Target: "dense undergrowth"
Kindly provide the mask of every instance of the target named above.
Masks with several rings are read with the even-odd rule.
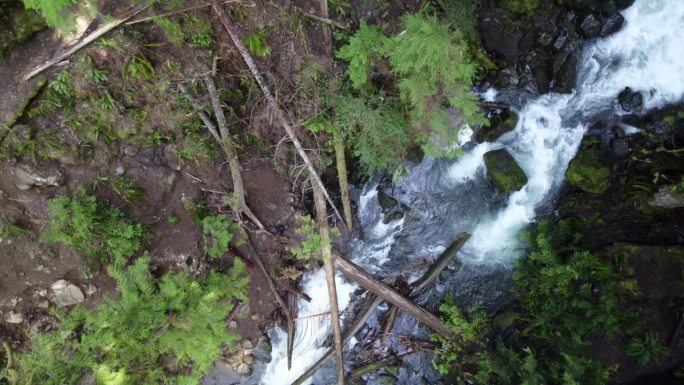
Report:
[[[517,301],[515,307],[492,319],[476,308],[463,312],[450,300],[441,307],[445,322],[451,326],[461,341],[457,344],[442,341],[442,348],[438,351],[435,366],[441,373],[453,373],[462,384],[472,381],[478,384],[597,384],[607,384],[616,368],[608,366],[592,354],[592,349],[603,343],[611,343],[621,347],[639,365],[660,361],[668,352],[657,332],[648,329],[649,315],[644,313],[644,299],[627,258],[591,252],[581,249],[581,229],[571,220],[564,220],[554,225],[544,221],[537,225],[530,237],[532,249],[528,256],[517,263],[514,273],[513,293]]]
[[[98,384],[157,384],[162,383],[197,384],[202,376],[207,373],[224,349],[229,349],[238,336],[227,330],[224,320],[233,307],[233,300],[247,301],[246,290],[249,279],[245,275],[245,265],[238,260],[228,274],[210,272],[197,280],[184,273],[168,274],[157,280],[152,277],[149,257],[140,257],[128,268],[112,266],[107,270],[118,286],[118,295],[110,297],[95,310],[77,308],[67,313],[57,312],[61,322],[57,330],[33,337],[31,352],[18,356],[16,365],[9,368],[8,376],[12,384],[36,384],[50,385],[75,384],[83,377],[93,374]]]

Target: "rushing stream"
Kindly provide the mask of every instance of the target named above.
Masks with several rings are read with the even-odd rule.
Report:
[[[633,6],[623,12],[626,22],[621,31],[607,38],[588,43],[584,50],[574,94],[544,94],[521,105],[503,91],[496,98],[510,104],[520,117],[516,128],[493,143],[466,143],[465,154],[453,161],[428,158],[410,170],[409,175],[385,191],[408,209],[402,219],[385,224],[377,198],[378,180],[371,181],[358,194],[358,217],[365,237],[352,241],[349,257],[370,271],[384,276],[413,268],[423,258],[436,258],[459,232],[467,231],[474,234],[460,254],[462,267],[445,271],[436,289],[424,300],[433,304],[448,292],[474,300],[494,301],[509,280],[510,261],[521,255],[520,231],[542,214],[552,212],[555,193],[563,181],[566,168],[576,152],[588,125],[602,119],[610,124],[621,112],[615,102],[617,94],[627,86],[642,93],[646,110],[676,102],[684,98],[684,46],[679,39],[684,35],[684,0],[637,0]],[[271,332],[273,345],[272,360],[265,367],[255,368],[255,374],[248,382],[272,385],[288,385],[329,349],[325,344],[329,332],[326,319],[317,321],[299,322],[292,369],[287,371],[285,355],[285,334],[281,329]],[[483,154],[497,148],[507,148],[530,179],[523,189],[507,196],[498,192],[486,176]],[[311,303],[299,301],[299,316],[324,312],[329,309],[323,270],[306,275],[301,288],[313,298]],[[407,363],[414,371],[402,370],[400,383],[417,383],[416,372],[432,381],[438,378],[430,369],[428,354],[411,355]],[[339,276],[337,281],[340,307],[346,307],[356,286]],[[425,336],[425,331],[403,315],[397,322],[395,330]],[[319,371],[312,384],[332,383],[333,373],[330,369]]]

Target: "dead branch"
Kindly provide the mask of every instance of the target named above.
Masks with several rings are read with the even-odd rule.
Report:
[[[23,80],[28,80],[49,68],[62,61],[99,38],[149,7],[149,4],[135,9],[134,9],[127,15],[121,18],[112,21],[98,28],[80,42],[62,54],[37,67],[28,74],[24,76]]]
[[[298,8],[298,12],[303,16],[319,22],[325,23],[325,24],[336,27],[336,28],[344,30],[348,29],[348,25],[343,24],[337,21],[324,17],[322,17],[308,13]]]
[[[444,267],[446,267],[448,261],[455,256],[460,248],[471,235],[463,232],[452,244],[438,259],[435,264],[442,267],[441,269],[434,268],[429,268],[423,276],[413,283],[413,287],[412,294],[418,292],[417,287],[424,287],[420,282],[434,282],[433,276],[437,277]],[[343,334],[343,340],[345,344],[361,329],[373,312],[384,300],[371,292],[365,301],[364,305],[357,315],[353,322],[347,327]],[[322,357],[309,369],[298,378],[292,385],[301,385],[326,363],[333,355],[333,350],[331,349]]]
[[[455,335],[452,330],[442,323],[440,319],[418,306],[413,302],[400,294],[383,282],[378,280],[354,263],[347,260],[340,255],[335,255],[333,261],[335,266],[349,278],[367,290],[372,292],[380,297],[384,300],[400,308],[408,313],[419,321],[423,323],[449,340],[455,339]]]
[[[241,176],[240,165],[235,152],[233,142],[227,127],[225,116],[223,112],[222,107],[213,79],[208,74],[205,78],[205,82],[218,125],[222,146],[230,167],[233,184],[233,198],[230,203],[235,214],[244,214],[263,231],[266,231],[265,227],[247,205],[245,197],[246,193],[243,184]]]
[[[212,6],[219,19],[228,33],[231,39],[249,68],[257,83],[264,94],[267,101],[271,108],[275,113],[277,119],[287,133],[300,156],[304,161],[314,182],[319,185],[326,199],[333,209],[337,217],[344,223],[344,220],[334,204],[323,183],[317,173],[313,164],[304,150],[293,128],[288,121],[285,113],[279,106],[269,88],[260,73],[251,55],[247,50],[236,28],[231,24],[218,0],[212,0]]]
[[[233,303],[233,308],[230,312],[226,320],[226,323],[229,324],[233,319],[236,315],[242,306],[242,301],[236,299]]]
[[[376,371],[383,368],[395,366],[399,364],[399,360],[395,356],[391,356],[388,360],[379,361],[371,363],[353,370],[350,375],[350,378],[353,379],[358,378],[362,376]]]
[[[420,278],[411,284],[411,291],[408,298],[415,299],[427,291],[435,282],[441,273],[452,259],[455,258],[458,252],[470,237],[469,233],[461,233],[452,243],[428,269]],[[391,333],[399,309],[393,305],[389,309],[387,320],[383,332],[382,342],[386,343],[387,336]]]
[[[217,131],[215,126],[212,121],[203,109],[201,105],[197,100],[187,89],[184,84],[180,83],[178,85],[179,90],[184,94],[187,95],[188,99],[192,105],[198,115],[214,139],[218,142],[221,147],[223,147],[223,143]]]
[[[331,242],[328,227],[328,222],[325,198],[319,186],[314,184],[313,191],[317,221],[322,246],[321,248],[325,271],[331,311],[331,318],[336,359],[337,377],[337,385],[344,385],[344,374],[343,347],[338,303],[334,268],[332,258]]]

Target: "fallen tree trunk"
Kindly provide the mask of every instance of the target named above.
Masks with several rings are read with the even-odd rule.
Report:
[[[344,385],[344,376],[343,345],[340,324],[340,320],[334,269],[332,258],[331,242],[328,227],[328,223],[326,205],[325,199],[318,185],[313,185],[313,192],[316,214],[321,242],[322,259],[323,259],[330,304],[330,310],[333,335],[334,347],[336,358],[337,380],[337,385]]]
[[[245,197],[246,193],[242,181],[240,167],[234,148],[234,144],[227,128],[227,124],[220,100],[213,79],[207,75],[205,81],[215,115],[218,124],[221,141],[224,152],[229,163],[233,185],[233,197],[229,203],[232,209],[236,215],[244,214],[263,231],[267,231],[262,223],[247,205]]]
[[[62,54],[54,58],[39,66],[23,77],[24,80],[28,80],[49,68],[62,61],[99,38],[149,7],[148,4],[132,11],[127,15],[119,19],[116,19],[100,27],[94,31],[88,36],[80,42]]]
[[[471,235],[463,232],[452,244],[438,259],[435,263],[436,268],[429,268],[423,276],[414,282],[413,288],[424,286],[418,282],[430,282],[434,283],[436,280],[429,277],[437,277],[446,266],[450,259],[455,257],[460,248]],[[358,333],[376,308],[384,301],[384,300],[371,292],[353,322],[347,327],[343,333],[343,344],[348,343],[354,335]],[[331,349],[322,357],[309,369],[293,382],[292,385],[301,385],[325,364],[333,355],[334,351]]]
[[[216,14],[219,19],[250,70],[252,74],[263,93],[269,105],[274,112],[278,121],[282,125],[295,148],[309,170],[310,176],[313,180],[321,189],[326,199],[333,209],[339,220],[344,222],[344,219],[334,204],[323,183],[318,175],[314,166],[296,135],[285,114],[276,101],[268,86],[261,75],[252,57],[246,48],[237,30],[229,21],[221,5],[219,0],[212,0],[212,6]]]
[[[414,299],[426,292],[429,288],[433,286],[440,274],[446,267],[470,237],[469,233],[462,233],[452,243],[428,269],[420,278],[412,283],[409,298]],[[385,344],[387,335],[388,336],[392,329],[399,310],[396,306],[392,305],[389,310],[386,324],[383,330],[383,336],[382,340]]]
[[[359,266],[347,260],[339,255],[335,255],[334,262],[335,266],[349,278],[367,290],[373,293],[384,300],[400,308],[441,335],[450,340],[456,339],[453,331],[443,324],[439,318],[428,312],[397,292],[386,284],[373,277]]]

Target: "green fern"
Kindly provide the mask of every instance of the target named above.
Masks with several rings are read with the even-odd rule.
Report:
[[[669,351],[662,343],[658,333],[650,331],[639,337],[634,337],[627,341],[625,348],[625,352],[641,366],[644,366],[652,361],[657,364],[661,363],[662,359],[669,355]]]
[[[42,16],[50,27],[69,31],[74,29],[75,25],[75,19],[64,13],[70,7],[76,4],[76,0],[23,0],[24,4],[27,9],[32,9],[38,11]]]
[[[72,196],[60,196],[52,199],[48,204],[48,213],[50,217],[50,225],[41,236],[42,241],[60,243],[74,250],[103,262],[113,262],[122,266],[128,258],[139,250],[143,230],[141,225],[125,219],[118,209],[108,207],[98,202],[95,197],[88,195],[83,188],[79,186]]]
[[[76,309],[67,315],[60,315],[61,323],[58,329],[46,334],[33,336],[31,351],[18,357],[21,384],[50,385],[74,384],[90,370],[94,373],[98,383],[113,383],[124,385],[175,383],[198,384],[219,357],[223,346],[235,341],[238,336],[227,331],[225,318],[232,308],[232,299],[247,302],[246,288],[249,282],[244,263],[237,260],[227,276],[212,271],[196,281],[184,273],[165,275],[156,283],[150,273],[150,259],[146,256],[138,259],[129,268],[110,267],[109,273],[117,281],[120,298],[111,297],[95,310]]]
[[[216,216],[208,216],[202,219],[202,227],[204,235],[204,244],[207,254],[212,258],[218,258],[224,255],[229,249],[229,243],[233,238],[233,234],[240,229],[239,228],[238,224],[224,215],[218,215]]]
[[[335,56],[348,62],[347,74],[353,87],[359,89],[366,85],[371,67],[379,58],[386,43],[387,39],[380,31],[378,27],[373,25],[369,26],[362,20],[359,29],[354,35],[350,37],[348,43],[339,49]]]
[[[244,43],[247,48],[253,55],[263,57],[271,55],[271,49],[268,45],[265,29],[262,29],[257,32],[253,34],[245,36]]]

